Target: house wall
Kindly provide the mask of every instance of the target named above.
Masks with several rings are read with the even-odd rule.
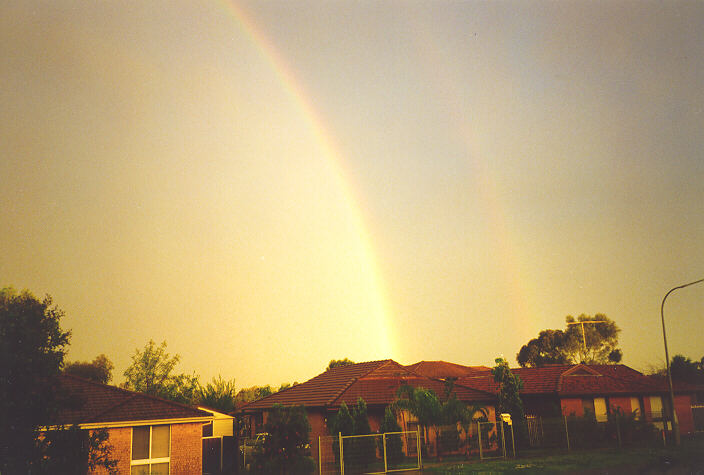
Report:
[[[609,411],[613,412],[619,409],[625,414],[631,414],[632,412],[631,403],[631,399],[630,395],[625,397],[609,397]]]
[[[107,442],[113,447],[110,453],[110,458],[118,461],[117,468],[117,473],[130,473],[132,429],[129,426],[124,428],[113,428],[108,430],[109,437]],[[89,473],[96,475],[108,475],[108,472],[101,467]]]
[[[695,429],[694,424],[693,413],[691,408],[692,402],[692,397],[689,395],[675,395],[674,405],[676,414],[677,414],[681,434],[689,434],[693,433]]]
[[[171,424],[171,440],[170,475],[191,474],[198,474],[202,473],[202,423],[189,423],[185,424]]]
[[[582,417],[584,414],[583,404],[581,398],[562,398],[560,401],[563,416],[564,415],[569,416],[573,415],[577,417]]]

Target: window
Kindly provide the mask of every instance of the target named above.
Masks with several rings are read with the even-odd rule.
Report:
[[[594,403],[595,415],[597,422],[606,422],[608,419],[608,401],[604,398],[594,398]]]
[[[170,449],[170,425],[160,425],[158,426],[148,426],[134,427],[132,430],[132,440],[131,475],[169,475]]]
[[[642,398],[638,397],[630,397],[631,405],[631,412],[635,414],[635,420],[641,420],[644,412],[643,409],[643,402]]]
[[[652,419],[657,420],[663,418],[663,404],[661,396],[650,396],[650,401],[651,415]]]

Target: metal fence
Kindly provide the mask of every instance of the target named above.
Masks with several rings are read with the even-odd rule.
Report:
[[[562,449],[566,450],[631,447],[648,447],[661,446],[665,444],[666,435],[664,430],[655,426],[652,422],[637,419],[632,415],[617,415],[611,415],[607,421],[598,421],[593,417],[528,417],[523,430],[518,423],[516,429],[516,442],[518,450],[542,448],[543,449]]]
[[[422,462],[420,433],[415,431],[346,436],[320,436],[318,440],[318,465],[320,474],[339,474],[344,475],[386,473],[420,469]]]

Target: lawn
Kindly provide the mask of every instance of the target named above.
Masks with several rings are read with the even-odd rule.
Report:
[[[430,461],[424,464],[423,473],[452,474],[479,473],[519,473],[523,474],[542,473],[574,473],[595,474],[616,469],[622,475],[633,473],[663,473],[673,470],[669,473],[691,473],[704,471],[704,438],[684,440],[680,448],[673,447],[652,449],[610,449],[587,451],[578,451],[539,457],[529,457],[514,459],[444,464],[437,464]]]

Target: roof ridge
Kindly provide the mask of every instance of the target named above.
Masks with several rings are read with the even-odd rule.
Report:
[[[330,405],[349,389],[352,384],[365,376],[369,374],[373,371],[391,362],[397,363],[390,359],[385,360],[374,361],[370,362],[366,362],[367,364],[372,363],[383,363],[373,367],[361,375],[356,377],[352,377],[347,384],[343,386],[342,390],[334,394],[332,398],[325,402],[325,406]],[[358,363],[361,364],[366,364],[364,363]]]

